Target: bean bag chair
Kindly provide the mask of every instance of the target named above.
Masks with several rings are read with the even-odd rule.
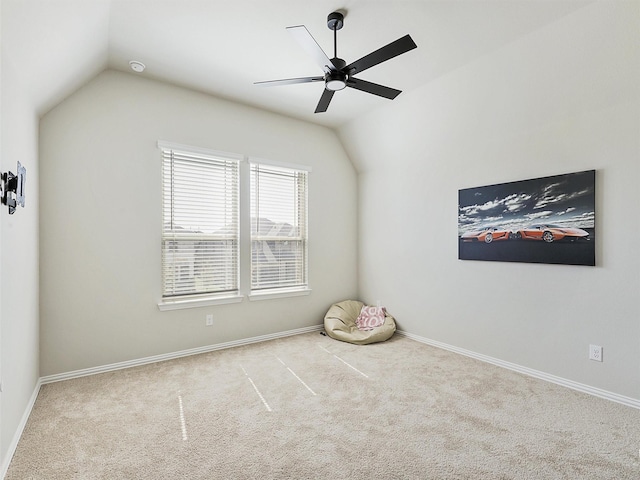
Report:
[[[361,345],[385,341],[389,339],[396,331],[395,318],[385,311],[384,323],[370,330],[362,330],[358,328],[356,321],[364,305],[361,301],[346,300],[332,305],[324,317],[324,325],[327,335],[335,339],[355,344]]]

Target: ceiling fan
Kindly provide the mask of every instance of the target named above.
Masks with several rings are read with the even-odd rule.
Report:
[[[386,98],[393,99],[399,95],[402,91],[353,77],[369,68],[409,51],[417,47],[409,34],[347,65],[345,61],[337,56],[337,31],[344,26],[344,15],[337,11],[328,15],[327,22],[328,28],[334,32],[334,58],[329,59],[325,53],[308,31],[304,25],[287,27],[287,29],[299,43],[324,71],[324,76],[307,77],[267,81],[254,83],[259,86],[272,86],[325,81],[325,88],[314,113],[326,112],[334,93],[339,90],[349,87]]]

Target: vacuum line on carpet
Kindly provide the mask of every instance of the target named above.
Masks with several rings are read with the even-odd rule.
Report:
[[[181,425],[182,435],[183,441],[187,441],[188,437],[187,436],[187,432],[185,419],[184,414],[182,395],[178,395],[179,405],[179,413]]]
[[[317,395],[300,377],[278,357],[274,355],[281,364],[286,367],[289,372],[308,390],[311,394],[315,396]]]
[[[244,373],[247,377],[249,381],[252,385],[254,389],[264,405],[267,411],[271,412],[272,410],[264,398],[253,381],[248,375],[248,374],[242,365],[240,365],[241,368]]]
[[[370,378],[367,375],[356,368],[338,356],[334,354],[322,346],[323,345],[318,344],[319,347],[328,353],[331,354],[337,359],[346,365],[366,378]]]
[[[339,360],[352,369],[360,374],[366,378],[369,378],[368,375],[367,375],[356,368],[341,358],[334,354],[333,356],[337,359]]]

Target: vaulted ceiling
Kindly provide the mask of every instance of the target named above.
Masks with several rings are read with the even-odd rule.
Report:
[[[345,25],[338,33],[338,55],[349,63],[407,34],[411,35],[418,48],[363,72],[358,77],[407,92],[417,88],[560,18],[590,2],[571,0],[434,0],[410,1],[385,0],[68,0],[2,0],[2,62],[8,62],[24,79],[24,85],[38,114],[43,114],[100,72],[108,68],[130,72],[129,60],[138,60],[147,66],[141,75],[334,128],[391,101],[350,88],[336,93],[327,113],[313,114],[324,87],[322,82],[262,88],[253,85],[255,81],[322,75],[320,68],[286,30],[286,26],[305,25],[329,58],[333,56],[333,32],[327,28],[327,15],[337,9],[345,13]]]

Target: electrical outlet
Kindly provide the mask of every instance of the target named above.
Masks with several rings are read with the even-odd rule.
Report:
[[[592,360],[602,362],[603,358],[602,347],[597,345],[589,345],[589,359]]]
[[[212,326],[213,324],[213,315],[211,314],[207,314],[206,317],[206,326]]]

